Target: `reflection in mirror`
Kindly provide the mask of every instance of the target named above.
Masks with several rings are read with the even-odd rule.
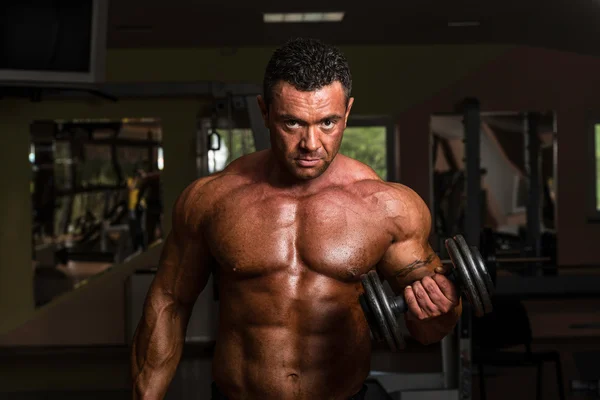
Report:
[[[32,167],[31,193],[32,197],[32,220],[33,266],[35,273],[35,305],[42,306],[57,296],[76,287],[86,280],[101,273],[136,252],[142,251],[163,236],[161,226],[163,207],[160,175],[164,165],[160,122],[153,119],[125,119],[118,121],[106,120],[38,121],[31,124],[31,151],[29,157]]]
[[[221,171],[234,160],[244,155],[251,153],[255,151],[254,138],[251,129],[216,129],[209,132],[210,148],[208,153],[209,173]]]
[[[499,258],[516,258],[510,268],[530,271],[533,263],[535,268],[550,266],[556,262],[556,219],[555,178],[556,160],[555,117],[553,113],[481,113],[480,143],[482,232],[481,245],[486,254]],[[431,117],[433,190],[432,197],[435,235],[440,249],[445,238],[464,232],[465,215],[468,211],[465,207],[465,148],[462,115],[436,115]],[[538,259],[534,262],[524,262],[525,257]],[[508,268],[509,263],[505,263],[498,268]]]
[[[221,171],[237,158],[256,151],[255,138],[252,129],[252,120],[255,119],[263,124],[261,114],[250,116],[251,109],[247,105],[248,101],[256,102],[256,96],[250,96],[249,100],[244,97],[234,97],[229,96],[221,98],[215,98],[198,112],[196,139],[197,173],[199,178]]]

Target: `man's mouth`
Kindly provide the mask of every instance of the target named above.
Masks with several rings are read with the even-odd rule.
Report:
[[[297,161],[300,166],[305,167],[311,167],[316,165],[321,160],[317,158],[298,158]]]

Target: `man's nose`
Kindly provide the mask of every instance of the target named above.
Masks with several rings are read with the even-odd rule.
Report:
[[[320,146],[319,137],[318,139],[318,134],[314,128],[309,126],[306,131],[305,135],[302,139],[300,144],[302,148],[308,151],[316,151]]]

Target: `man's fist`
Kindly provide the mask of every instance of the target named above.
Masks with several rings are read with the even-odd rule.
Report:
[[[446,314],[452,311],[455,307],[459,305],[459,295],[455,286],[446,276],[436,273],[432,277],[427,276],[406,287],[404,291],[404,297],[408,308],[407,317],[411,319],[426,320]]]

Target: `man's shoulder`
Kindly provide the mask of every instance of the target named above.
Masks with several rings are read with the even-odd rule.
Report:
[[[380,181],[382,180],[372,167],[360,161],[342,154],[338,154],[336,157],[340,164],[340,168],[345,178],[353,182],[368,180]]]
[[[262,152],[257,152],[242,156],[233,161],[222,170],[201,178],[197,179],[193,182],[184,190],[180,197],[181,201],[185,201],[187,208],[204,208],[210,205],[239,188],[256,182],[260,163],[263,156]]]
[[[415,206],[421,206],[425,205],[423,198],[414,190],[408,186],[400,183],[394,182],[383,182],[385,189],[382,189],[392,196],[392,197]]]
[[[364,197],[376,197],[400,203],[403,203],[412,207],[424,205],[424,201],[414,190],[407,186],[399,183],[386,181],[379,179],[367,178],[365,179],[357,180],[352,186],[363,194]]]
[[[232,190],[236,187],[231,183],[236,179],[222,171],[203,177],[199,178],[192,182],[181,192],[176,201],[173,210],[173,226],[187,229],[190,232],[194,232],[210,218],[211,210],[214,210],[214,206]]]
[[[413,226],[421,226],[428,223],[430,219],[429,208],[421,196],[409,187],[400,183],[385,181],[381,179],[366,178],[357,181],[349,186],[357,195],[370,204],[377,210],[383,213],[385,217],[396,222],[403,229],[409,229]]]
[[[393,223],[394,231],[398,237],[410,237],[423,235],[428,236],[431,228],[431,216],[430,211],[425,201],[418,193],[408,186],[399,183],[391,182],[385,182],[385,188],[379,192],[379,201],[387,216]]]
[[[202,202],[205,206],[218,200],[232,191],[241,186],[250,182],[248,178],[242,174],[234,173],[230,171],[223,170],[212,174],[208,176],[200,178],[191,183],[182,193],[182,197],[186,198],[190,200],[198,200],[202,199]],[[193,202],[198,203],[198,201]]]

